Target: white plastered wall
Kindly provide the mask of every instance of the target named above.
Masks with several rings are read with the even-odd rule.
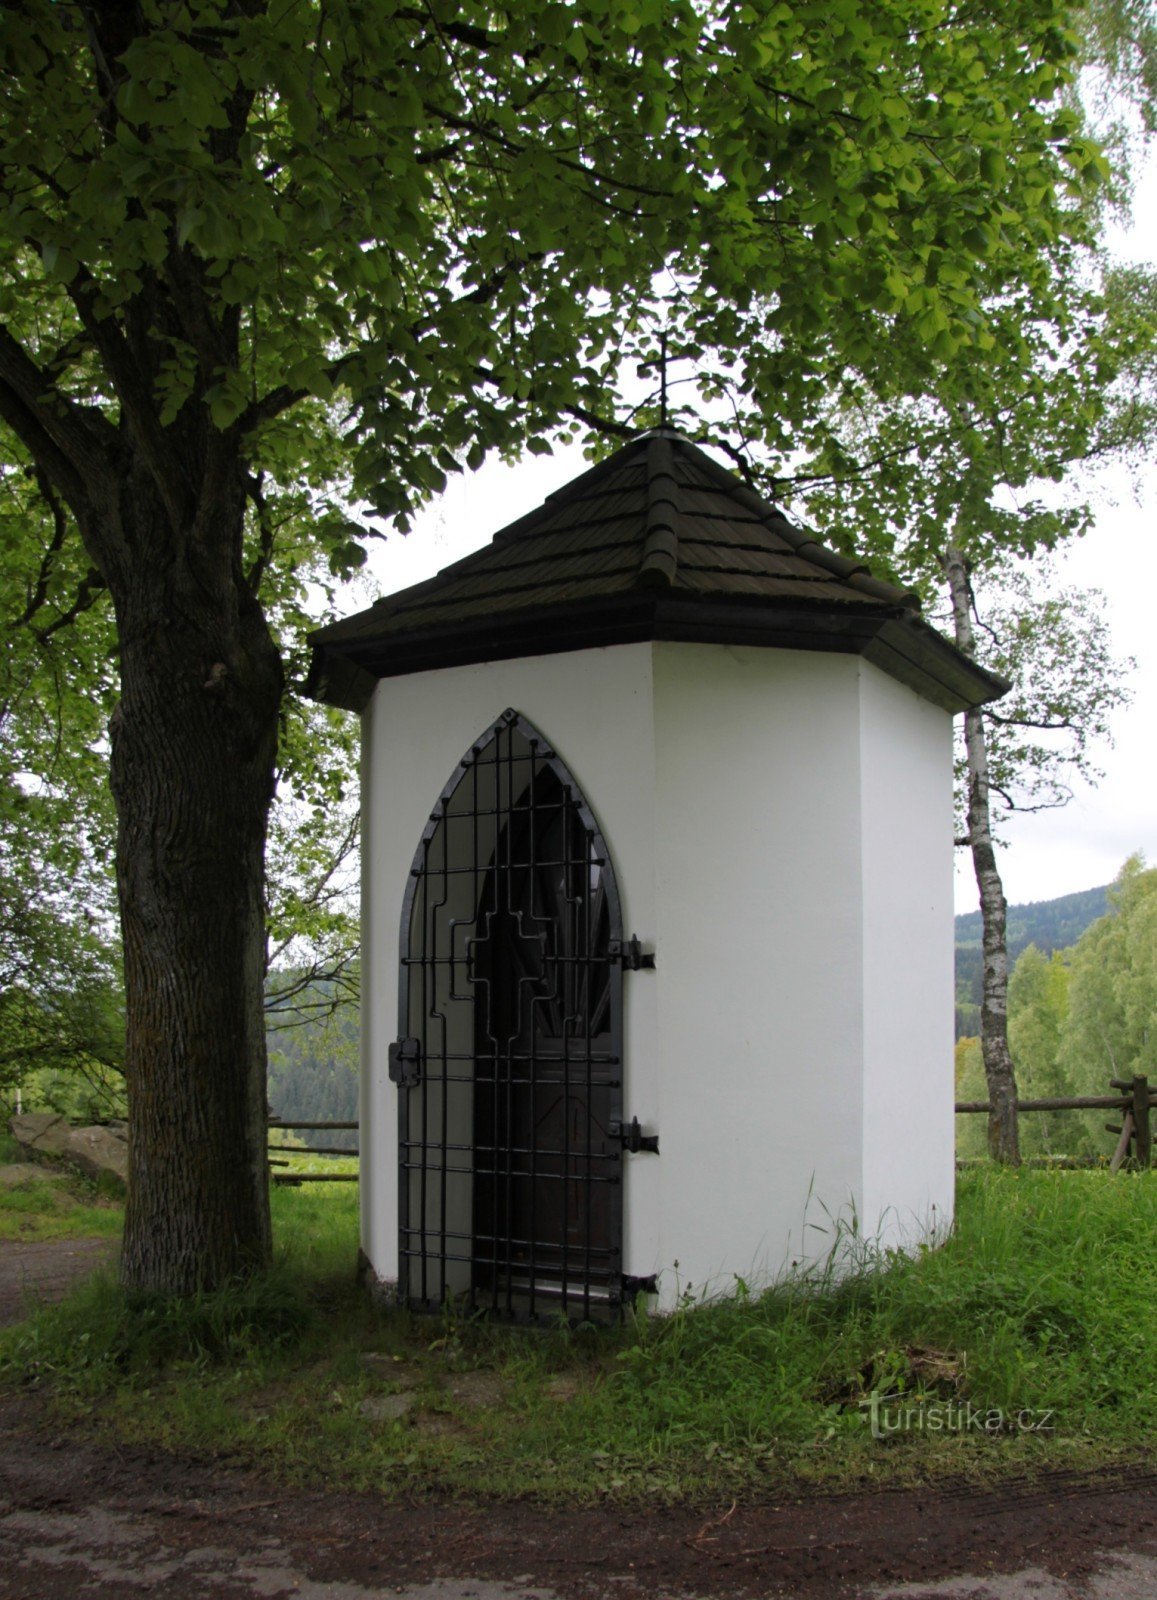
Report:
[[[665,1304],[690,1282],[693,1294],[734,1291],[736,1278],[763,1285],[793,1261],[822,1258],[834,1242],[834,1228],[860,1203],[862,1154],[860,1076],[862,937],[859,808],[858,661],[848,655],[661,643],[655,647],[658,917],[662,1167],[661,1267]]]
[[[379,1279],[397,1277],[397,1092],[387,1077],[388,1044],[396,1037],[399,922],[413,854],[437,798],[465,751],[509,705],[536,724],[571,770],[602,828],[616,869],[625,931],[657,949],[657,969],[624,975],[624,1112],[660,1135],[661,1153],[624,1159],[624,1271],[660,1275],[660,1304],[670,1307],[689,1283],[696,1294],[767,1282],[794,1261],[823,1259],[852,1218],[897,1240],[952,1214],[951,741],[949,717],[852,655],[659,642],[447,669],[381,682],[364,716],[362,1245]]]
[[[463,754],[509,706],[518,710],[550,741],[577,781],[607,839],[619,885],[625,932],[650,942],[655,930],[653,843],[654,765],[651,645],[639,644],[446,669],[381,681],[363,717],[363,764],[362,1247],[374,1272],[383,1282],[396,1280],[398,1261],[397,1090],[388,1077],[388,1047],[397,1036],[398,958],[402,906],[415,850],[437,800]],[[624,1105],[646,1125],[653,1125],[658,1100],[654,985],[629,981],[624,982]],[[624,1271],[643,1274],[657,1258],[657,1170],[627,1160],[624,1195]]]
[[[943,1238],[952,1222],[954,1180],[953,977],[953,802],[951,717],[865,662],[860,665],[864,980],[864,1163],[862,1224],[865,1236],[885,1245],[909,1246],[922,1239]]]

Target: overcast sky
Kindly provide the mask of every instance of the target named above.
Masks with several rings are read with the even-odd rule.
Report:
[[[1061,579],[1103,591],[1115,655],[1134,657],[1136,667],[1128,681],[1134,699],[1113,720],[1113,746],[1096,752],[1105,775],[1095,788],[1081,787],[1068,805],[1058,811],[1010,819],[1003,829],[1007,843],[999,858],[1008,900],[1013,903],[1044,899],[1111,881],[1128,855],[1140,851],[1151,865],[1157,865],[1157,543],[1157,451],[1153,463],[1131,479],[1123,470],[1105,478],[1095,496],[1097,525],[1085,539],[1072,543],[1058,567]],[[1157,159],[1149,159],[1134,198],[1134,226],[1117,234],[1113,247],[1122,258],[1157,264]],[[973,909],[978,901],[968,862],[962,853],[957,866],[957,909]]]
[[[1113,746],[1096,752],[1105,775],[1096,788],[1080,787],[1073,800],[1061,810],[1007,820],[1000,860],[1007,898],[1012,903],[1046,899],[1111,881],[1128,855],[1138,850],[1157,865],[1157,539],[1153,536],[1157,503],[1157,465],[1143,474],[1136,496],[1125,474],[1119,474],[1099,492],[1096,527],[1086,538],[1073,544],[1057,566],[1060,580],[1103,590],[1115,654],[1135,657],[1136,668],[1130,679],[1133,702],[1115,717]],[[586,464],[577,448],[547,457],[528,457],[514,468],[491,462],[476,475],[451,481],[446,493],[418,519],[409,537],[391,536],[371,556],[371,583],[383,594],[418,582],[485,543],[501,527],[541,503],[544,497],[582,471]],[[1134,208],[1139,223],[1120,243],[1122,254],[1157,262],[1157,167],[1151,166]],[[973,910],[978,900],[967,852],[957,852],[957,910]]]

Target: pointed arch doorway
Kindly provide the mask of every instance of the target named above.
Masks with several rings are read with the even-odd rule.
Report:
[[[510,709],[467,752],[438,800],[414,857],[401,919],[399,1015],[401,1036],[391,1049],[390,1074],[399,1086],[399,1290],[412,1307],[435,1308],[448,1298],[507,1317],[600,1319],[617,1315],[621,1301],[622,919],[613,865],[599,828],[575,780],[541,733]]]

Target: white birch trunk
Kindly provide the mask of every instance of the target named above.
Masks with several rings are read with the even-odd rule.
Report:
[[[987,750],[982,712],[973,710],[966,712],[964,725],[968,784],[967,809],[968,837],[979,894],[983,934],[983,983],[981,1017],[981,1045],[991,1108],[988,1125],[988,1145],[991,1158],[1005,1164],[1019,1165],[1017,1087],[1008,1042],[1007,1013],[1008,963],[1006,936],[1006,904],[991,832]],[[947,548],[942,562],[952,602],[957,646],[971,657],[976,653],[970,605],[971,597],[964,557],[956,547]]]

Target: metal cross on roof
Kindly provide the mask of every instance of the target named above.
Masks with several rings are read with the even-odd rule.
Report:
[[[657,360],[639,364],[638,370],[641,375],[657,369],[660,375],[660,426],[665,429],[668,425],[668,332],[665,327],[659,331],[659,355]]]

